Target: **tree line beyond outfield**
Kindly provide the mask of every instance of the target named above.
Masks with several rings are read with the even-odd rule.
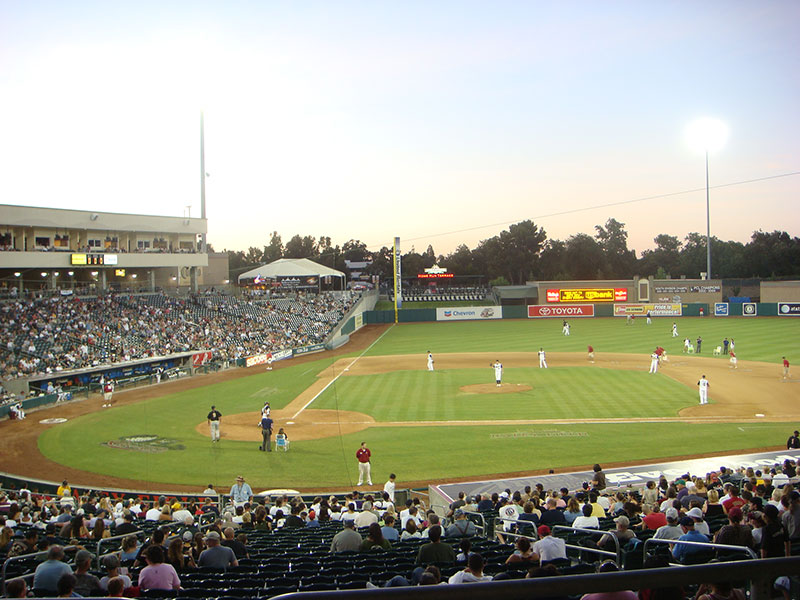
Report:
[[[437,263],[458,275],[483,276],[494,284],[522,284],[531,280],[578,280],[631,278],[634,274],[642,276],[697,278],[706,268],[706,236],[696,232],[688,233],[682,241],[676,236],[661,234],[654,238],[656,249],[643,251],[638,258],[635,249],[628,249],[626,225],[610,217],[603,226],[595,225],[595,236],[577,232],[565,240],[548,239],[546,231],[528,219],[515,224],[497,235],[482,241],[473,250],[463,243],[451,254],[437,256],[431,245],[422,254],[413,249],[402,256],[403,273],[416,274]],[[386,246],[371,252],[361,240],[351,239],[341,246],[333,244],[330,237],[294,236],[284,245],[278,232],[273,232],[264,248],[251,247],[246,251],[228,251],[231,272],[236,273],[282,258],[307,258],[340,270],[346,270],[345,261],[373,261],[364,271],[388,281],[392,276],[392,249]],[[755,231],[747,244],[712,238],[712,278],[756,278],[791,277],[800,275],[800,239],[782,231],[767,232]]]

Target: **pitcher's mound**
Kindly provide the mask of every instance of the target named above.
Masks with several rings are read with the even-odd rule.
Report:
[[[499,387],[495,384],[477,384],[459,387],[460,391],[470,394],[497,394],[514,393],[528,391],[533,388],[527,384],[503,384]]]

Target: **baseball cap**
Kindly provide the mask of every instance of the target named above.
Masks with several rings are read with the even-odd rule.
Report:
[[[237,481],[242,480],[243,482],[244,478],[244,477],[240,475],[236,477],[236,478]]]
[[[171,508],[174,510],[177,510],[181,508],[181,503],[177,501],[173,503]]]
[[[459,508],[454,511],[454,515],[456,516],[460,516],[464,514],[464,512],[463,510]]]
[[[697,507],[695,507],[691,509],[685,514],[690,517],[701,519],[703,518],[703,514],[701,509]]]
[[[614,519],[614,522],[621,524],[625,526],[629,526],[630,525],[630,521],[628,517],[624,515],[622,515]]]
[[[111,554],[104,557],[102,561],[103,565],[106,569],[112,569],[117,568],[121,565],[118,558],[115,554]]]
[[[741,509],[737,507],[733,507],[735,508],[731,508],[728,512],[728,515],[729,519],[734,520],[739,519],[740,521],[743,517],[743,513]]]
[[[665,517],[669,520],[677,520],[678,518],[678,510],[673,507],[669,507],[665,512]]]
[[[188,530],[183,533],[182,538],[184,542],[191,542],[193,538],[193,535],[191,531]]]
[[[205,537],[206,540],[210,539],[219,540],[220,540],[220,534],[215,531],[209,531]]]
[[[680,519],[680,525],[690,527],[694,527],[694,520],[690,517],[686,516]]]
[[[548,535],[552,532],[551,531],[550,527],[546,525],[540,525],[537,529],[537,531],[540,536],[544,535]]]
[[[84,562],[88,560],[92,560],[93,556],[89,551],[85,550],[79,550],[75,556],[75,562],[80,563]]]
[[[684,485],[686,484],[686,481],[683,479],[679,479],[675,482],[677,486],[677,484]]]

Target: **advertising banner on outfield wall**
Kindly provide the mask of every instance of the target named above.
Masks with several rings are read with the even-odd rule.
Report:
[[[614,304],[614,316],[625,317],[629,315],[639,316],[640,315],[645,315],[649,312],[651,316],[658,317],[664,316],[673,317],[678,317],[682,315],[682,305],[679,303],[639,303],[635,304]]]
[[[778,316],[800,316],[800,302],[777,302],[778,306],[777,311]]]
[[[486,306],[484,307],[471,307],[439,308],[436,309],[436,321],[473,320],[502,319],[502,308],[494,306]]]
[[[279,361],[291,358],[293,355],[292,349],[285,349],[271,353],[273,361]]]
[[[293,352],[295,355],[301,355],[311,353],[319,352],[325,350],[325,346],[322,344],[313,344],[315,345],[303,346],[305,347],[295,348]]]
[[[195,367],[199,367],[211,361],[212,355],[212,351],[203,352],[197,353],[192,356],[192,365]]]
[[[729,316],[729,303],[726,302],[714,303],[714,317],[725,317]]]
[[[528,305],[528,318],[564,318],[595,317],[595,306],[591,304],[589,305],[560,305],[556,306],[548,305]]]

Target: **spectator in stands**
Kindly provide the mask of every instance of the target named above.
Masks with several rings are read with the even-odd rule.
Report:
[[[201,553],[197,564],[201,567],[209,567],[221,569],[229,567],[234,567],[238,566],[238,561],[232,549],[220,544],[221,537],[219,533],[215,531],[209,531],[204,538],[206,546],[206,549]]]
[[[249,558],[249,552],[245,544],[236,538],[234,529],[232,527],[228,527],[223,532],[224,538],[221,543],[222,545],[230,548],[234,553],[237,559]]]
[[[763,515],[765,526],[761,528],[761,539],[758,548],[762,558],[777,558],[785,556],[789,558],[791,549],[791,543],[787,532],[781,520],[777,508],[773,505],[769,504],[764,508]]]
[[[653,504],[643,504],[643,510],[644,516],[641,522],[637,527],[644,530],[650,529],[654,531],[667,524],[666,515],[660,511],[658,503]]]
[[[441,526],[432,526],[429,532],[429,538],[430,542],[420,547],[416,560],[416,564],[421,565],[426,565],[432,563],[442,563],[455,564],[455,553],[453,549],[450,545],[441,542]]]
[[[126,575],[122,575],[119,573],[120,563],[119,558],[114,554],[110,554],[102,558],[102,564],[106,572],[106,574],[99,581],[100,590],[109,590],[109,581],[115,578],[121,579],[123,590],[132,587],[132,580]]]
[[[27,598],[28,594],[28,587],[25,579],[21,578],[6,581],[6,596],[9,598]]]
[[[446,537],[471,537],[477,535],[477,528],[474,523],[466,518],[466,515],[462,509],[459,508],[455,510],[455,520],[446,530]]]
[[[567,503],[564,513],[565,520],[567,525],[573,525],[574,521],[579,517],[583,516],[582,508],[580,504],[575,497],[571,497]],[[533,506],[531,502],[531,507]],[[522,516],[520,514],[520,519]],[[525,506],[527,506],[527,502]]]
[[[709,489],[708,492],[707,499],[703,507],[703,512],[708,519],[725,513],[723,506],[719,503],[719,495],[716,489]]]
[[[191,544],[187,550],[183,537],[177,537],[170,541],[167,551],[166,562],[172,566],[178,574],[183,573],[187,567],[194,569],[196,564],[191,554]],[[191,532],[186,532],[190,541],[192,537]]]
[[[642,492],[642,503],[647,504],[654,505],[658,503],[659,499],[659,490],[656,485],[655,481],[650,480],[646,482],[644,490]]]
[[[48,549],[47,559],[36,567],[34,578],[34,590],[45,592],[53,594],[57,592],[59,579],[66,574],[72,575],[72,571],[68,565],[63,561],[64,557],[64,551],[62,546],[55,544]]]
[[[593,465],[593,478],[591,484],[594,490],[599,492],[605,489],[607,486],[605,474],[602,470],[602,467],[598,464]]]
[[[139,588],[144,591],[153,589],[158,590],[175,590],[180,589],[181,583],[177,573],[172,565],[164,563],[164,552],[163,547],[159,544],[152,544],[143,552],[148,566],[143,568],[139,574],[138,583]]]
[[[139,528],[133,523],[134,517],[132,512],[128,509],[123,511],[122,516],[123,522],[115,527],[114,531],[114,535],[124,535],[138,532]]]
[[[89,596],[96,590],[101,589],[99,578],[89,572],[93,555],[86,550],[81,549],[75,554],[75,569],[74,573],[76,581],[75,580],[74,591],[82,596]]]
[[[382,533],[384,538],[390,541],[396,541],[400,539],[400,536],[398,532],[394,527],[395,519],[391,514],[384,515],[384,525],[382,528]]]
[[[120,560],[124,561],[135,560],[138,556],[140,547],[138,539],[135,535],[127,535],[122,541],[121,547]]]
[[[124,597],[124,591],[126,588],[124,580],[120,577],[115,577],[109,580],[107,588],[107,597]]]
[[[85,540],[91,537],[87,529],[86,530],[84,519],[82,514],[76,514],[69,522],[62,527],[60,534],[61,538],[68,538],[74,541]],[[80,513],[83,511],[77,511]]]
[[[729,514],[732,508],[736,508],[743,509],[746,503],[744,499],[740,497],[738,486],[731,485],[726,487],[728,488],[728,498],[721,502],[724,510],[725,514]]]
[[[368,534],[361,544],[359,548],[361,552],[372,552],[378,550],[391,550],[391,543],[383,537],[380,525],[376,522],[369,524]]]
[[[335,535],[332,540],[330,548],[330,552],[352,552],[359,551],[362,542],[362,538],[354,529],[354,524],[353,520],[343,521],[344,529]]]
[[[746,596],[741,589],[734,588],[730,582],[716,582],[709,584],[701,584],[695,596],[695,600],[745,600]]]
[[[374,523],[378,523],[378,516],[373,510],[373,503],[367,500],[363,503],[361,512],[357,514],[354,520],[357,528],[367,527]]]
[[[624,591],[592,593],[583,595],[580,600],[638,600],[637,594],[629,590],[622,590]],[[609,560],[600,564],[597,570],[598,573],[606,573],[619,571],[619,567],[613,561]]]
[[[551,535],[551,530],[549,526],[545,525],[540,525],[537,530],[540,539],[533,544],[532,550],[534,556],[532,560],[543,563],[559,559],[566,558],[566,545],[564,540]]]
[[[678,541],[698,542],[708,542],[708,537],[695,530],[693,517],[684,516],[680,521],[680,526],[683,533],[678,539]],[[672,549],[673,557],[679,562],[684,562],[688,556],[702,552],[705,548],[686,544],[675,544]]]
[[[543,525],[547,525],[551,527],[555,525],[566,525],[566,520],[562,511],[561,511],[556,508],[557,502],[555,498],[548,498],[545,509],[542,513],[538,523]]]
[[[505,562],[506,565],[523,566],[533,562],[536,558],[529,539],[524,537],[518,537],[515,543],[515,552],[507,558]]]
[[[76,592],[75,589],[76,580],[75,575],[70,572],[65,574],[60,577],[56,585],[57,597],[62,598],[84,597]]]
[[[630,525],[630,521],[627,516],[622,515],[614,519],[617,527],[603,535],[597,543],[599,548],[607,549],[613,546],[612,537],[618,540],[620,548],[624,548],[629,541],[635,537],[634,532],[629,529]]]
[[[485,562],[482,556],[478,553],[473,553],[468,557],[467,567],[463,570],[459,571],[450,577],[448,581],[449,584],[463,584],[477,582],[484,582],[491,581],[492,577],[483,573]]]
[[[800,494],[796,489],[788,495],[789,504],[781,517],[781,520],[788,534],[790,542],[795,542],[800,540]]]
[[[747,525],[742,525],[743,515],[742,510],[737,507],[733,507],[728,510],[728,517],[729,523],[717,531],[714,538],[714,543],[743,546],[754,549],[754,545],[751,528]]]
[[[466,503],[465,498],[465,492],[461,490],[458,494],[458,498],[449,505],[449,511],[444,515],[448,518],[452,518],[456,510],[463,507]]]
[[[599,529],[599,518],[593,515],[593,507],[589,504],[584,504],[582,507],[582,516],[576,518],[572,524],[573,527],[594,529]]]
[[[406,525],[401,534],[400,538],[401,540],[414,539],[422,539],[422,533],[418,529],[415,521],[411,519],[406,521]]]
[[[670,507],[664,512],[667,524],[657,529],[653,537],[656,539],[660,539],[677,540],[683,533],[683,532],[679,525],[679,513],[674,507]]]
[[[701,509],[696,506],[687,511],[686,516],[692,518],[694,522],[694,530],[710,539],[710,532],[709,525],[703,519],[703,514]]]

